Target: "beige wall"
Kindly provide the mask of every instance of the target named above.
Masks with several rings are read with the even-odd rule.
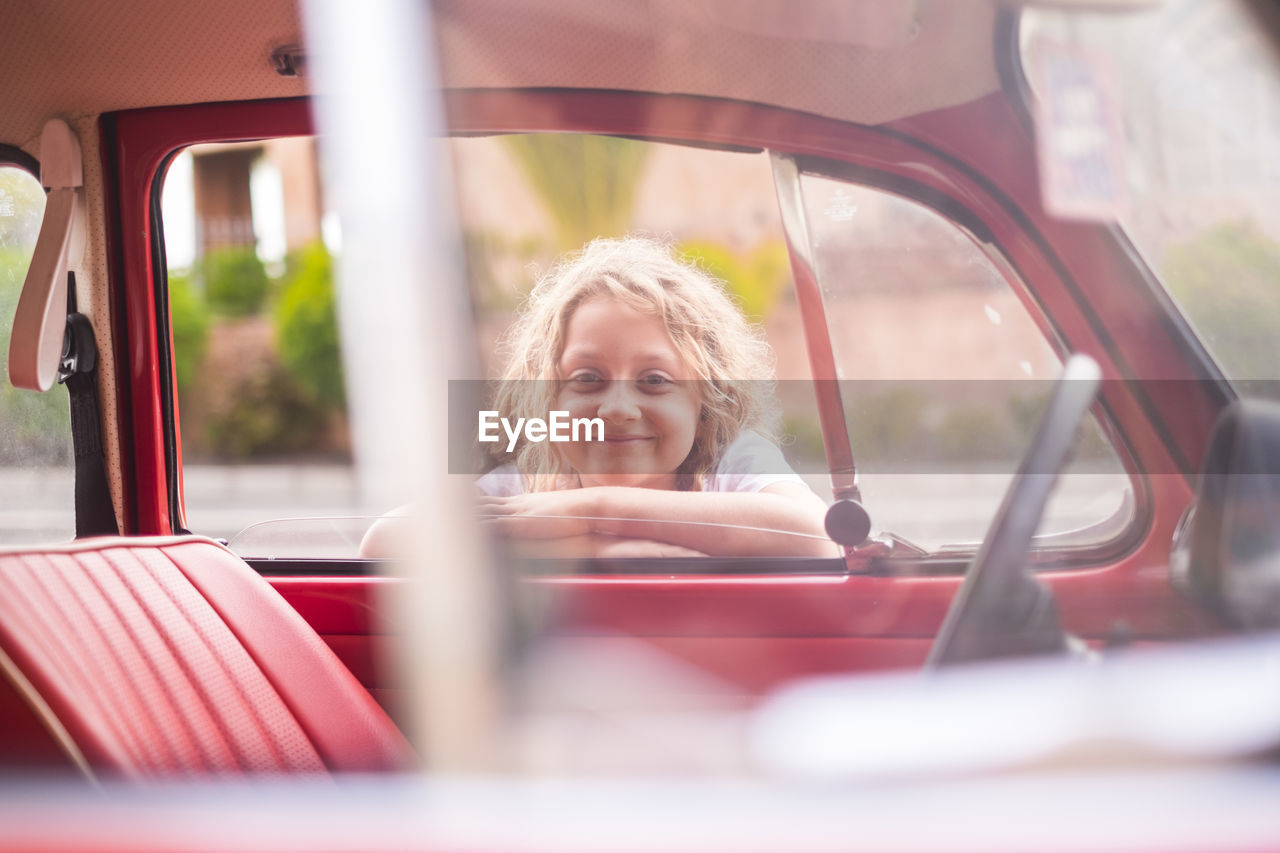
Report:
[[[284,199],[286,247],[291,251],[319,239],[323,206],[314,138],[283,138],[266,141],[264,148],[264,157],[278,168],[281,175]]]

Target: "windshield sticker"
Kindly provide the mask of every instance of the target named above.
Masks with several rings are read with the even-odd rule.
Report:
[[[1042,195],[1047,212],[1058,218],[1109,222],[1121,220],[1127,205],[1123,163],[1123,140],[1116,87],[1106,58],[1058,42],[1041,42],[1033,54],[1037,56],[1038,95],[1034,109]]]

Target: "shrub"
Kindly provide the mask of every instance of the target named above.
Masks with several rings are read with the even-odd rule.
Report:
[[[1017,458],[1018,449],[1015,441],[1011,441],[1009,422],[984,406],[955,406],[946,412],[941,423],[932,437],[934,445],[934,455],[938,461],[973,463],[980,460],[996,460],[1004,458]]]
[[[1190,242],[1169,247],[1162,270],[1168,287],[1227,375],[1234,379],[1280,379],[1280,340],[1276,318],[1280,316],[1280,291],[1275,286],[1280,277],[1280,244],[1260,232],[1252,223],[1226,223],[1205,231]]]
[[[922,452],[927,440],[927,429],[924,424],[924,414],[929,405],[927,397],[911,386],[847,383],[843,387],[845,394],[843,401],[853,450],[861,466],[864,461],[874,463],[869,467],[889,471],[906,461],[915,459]]]
[[[236,247],[212,250],[206,253],[200,261],[200,270],[205,288],[205,297],[211,310],[220,315],[230,317],[249,316],[260,312],[269,294],[270,282],[263,264],[252,247]]]
[[[56,385],[45,394],[13,388],[8,379],[8,353],[12,321],[31,255],[30,250],[0,248],[0,465],[17,465],[22,466],[71,464],[72,455],[68,396],[64,386]]]
[[[169,299],[170,321],[173,340],[173,364],[180,394],[185,393],[198,374],[208,340],[209,328],[209,319],[204,299],[193,286],[188,276],[180,274],[169,274]]]
[[[722,244],[709,241],[690,241],[677,246],[680,254],[699,265],[707,272],[725,282],[730,293],[735,296],[743,312],[754,321],[759,321],[768,316],[789,283],[789,262],[784,244],[777,240],[763,242],[745,255],[740,255]]]
[[[267,363],[240,377],[229,395],[229,406],[208,414],[202,436],[207,449],[219,460],[244,460],[313,450],[322,443],[329,420],[311,401],[304,398],[293,380],[278,363]]]
[[[820,424],[815,416],[791,413],[783,417],[781,429],[781,444],[790,446],[792,456],[805,462],[821,465],[826,459],[826,452]]]
[[[336,318],[332,260],[322,244],[317,243],[304,250],[297,260],[295,271],[283,291],[274,313],[276,347],[282,361],[303,394],[322,408],[332,410],[345,408],[345,391]]]

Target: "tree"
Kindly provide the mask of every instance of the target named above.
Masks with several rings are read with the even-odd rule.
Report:
[[[621,235],[629,229],[635,200],[648,152],[647,144],[638,141],[613,137],[569,134],[524,134],[504,137],[504,143],[528,181],[531,188],[553,219],[559,251],[574,250],[600,235]]]
[[[692,241],[680,244],[678,250],[682,255],[698,264],[711,275],[724,281],[729,291],[737,300],[744,313],[752,320],[758,322],[767,318],[790,282],[790,270],[786,247],[781,241],[771,240],[760,243],[748,253],[738,254],[723,244],[707,241]]]
[[[168,277],[170,321],[173,344],[173,363],[180,395],[185,394],[197,377],[208,339],[210,321],[205,301],[186,274],[171,273]]]
[[[276,344],[282,361],[300,388],[309,399],[328,411],[341,411],[345,405],[345,390],[336,317],[336,301],[331,258],[323,244],[315,243],[302,251],[296,273],[285,287],[275,310]]]
[[[71,460],[70,424],[67,393],[64,386],[58,385],[44,393],[16,389],[8,382],[8,353],[13,317],[31,259],[45,206],[45,196],[38,180],[18,167],[0,167],[0,465],[42,465],[69,464]]]
[[[206,303],[216,314],[227,317],[243,317],[259,314],[269,295],[270,282],[262,262],[257,256],[253,246],[215,248],[205,253],[200,262],[200,270],[203,277]]]
[[[1172,295],[1226,373],[1232,379],[1280,379],[1280,243],[1263,234],[1250,221],[1220,224],[1186,243],[1169,247],[1163,267],[1164,279]]]

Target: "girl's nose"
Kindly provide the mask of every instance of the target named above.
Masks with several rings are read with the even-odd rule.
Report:
[[[615,422],[621,422],[638,418],[641,414],[636,396],[631,382],[615,380],[608,382],[596,414],[607,421]]]

